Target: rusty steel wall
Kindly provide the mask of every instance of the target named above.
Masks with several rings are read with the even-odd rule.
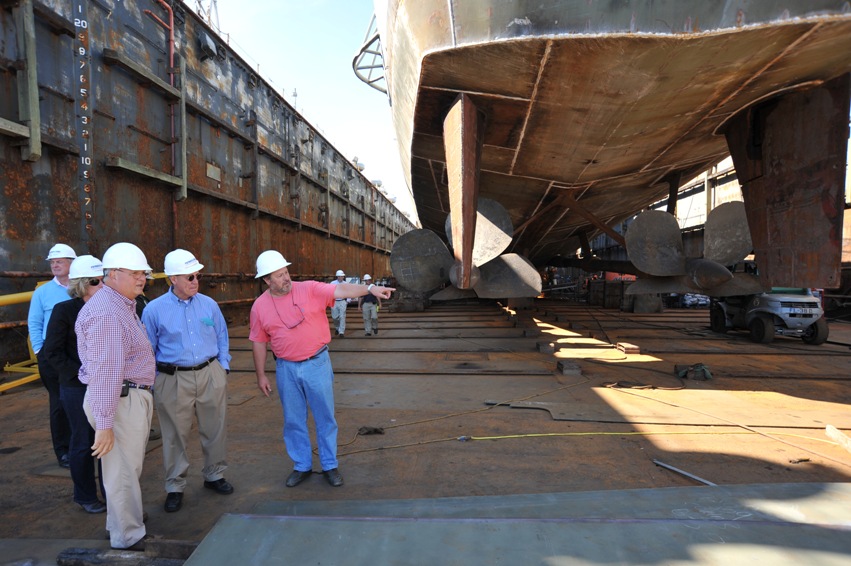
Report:
[[[261,288],[252,277],[256,255],[267,249],[279,249],[292,264],[290,270],[295,278],[330,278],[338,268],[357,276],[390,277],[389,255],[394,241],[414,225],[311,125],[182,2],[154,0],[0,0],[0,294],[32,290],[36,282],[50,277],[45,255],[54,242],[67,242],[79,253],[101,254],[115,241],[129,241],[141,246],[155,270],[161,270],[164,255],[178,246],[195,252],[212,276],[205,291],[218,300],[232,302],[254,298]],[[25,319],[24,307],[1,307],[0,322]],[[163,293],[164,283],[152,285],[151,295]]]

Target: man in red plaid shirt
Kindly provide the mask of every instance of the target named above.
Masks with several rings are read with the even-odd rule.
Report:
[[[154,354],[145,329],[136,313],[136,297],[142,292],[151,269],[142,251],[132,243],[117,243],[109,248],[103,255],[104,287],[80,310],[75,327],[81,364],[79,379],[88,386],[84,401],[84,409],[95,432],[93,455],[102,460],[103,480],[107,501],[106,527],[110,534],[111,547],[118,549],[144,550],[146,532],[139,479],[141,475],[153,410],[153,387],[156,372]]]

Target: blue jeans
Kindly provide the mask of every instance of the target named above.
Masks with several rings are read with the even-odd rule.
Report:
[[[97,486],[95,476],[95,463],[91,448],[94,442],[95,433],[89,423],[83,407],[83,403],[87,387],[60,385],[59,396],[71,429],[69,448],[68,452],[70,465],[70,471],[74,486],[74,501],[79,504],[93,503],[98,500]],[[101,482],[101,493],[105,493]]]
[[[283,437],[288,455],[293,461],[295,470],[304,472],[312,470],[312,449],[307,422],[308,406],[314,418],[320,462],[323,471],[337,468],[337,433],[338,429],[334,414],[333,380],[334,376],[327,349],[315,358],[301,362],[291,362],[278,358],[276,364],[276,382],[283,409],[284,420]]]

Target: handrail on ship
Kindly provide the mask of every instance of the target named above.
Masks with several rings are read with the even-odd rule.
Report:
[[[23,361],[13,364],[7,362],[3,368],[4,372],[28,374],[20,378],[6,383],[0,384],[0,394],[15,387],[36,381],[40,378],[37,359],[30,340],[29,335],[27,335],[27,345],[29,354],[29,358]],[[0,306],[5,306],[30,302],[32,298],[34,291],[29,291],[4,295],[0,295]],[[36,288],[40,285],[48,282],[46,281],[37,283]],[[24,321],[22,325],[27,323]]]
[[[363,82],[369,86],[387,95],[387,92],[384,70],[384,61],[379,33],[377,27],[376,18],[373,14],[363,43],[353,59],[352,66],[355,75]]]
[[[26,373],[24,377],[5,383],[0,384],[0,394],[15,387],[40,379],[38,368],[37,358],[32,348],[31,340],[27,334],[27,342],[29,358],[23,361],[15,363],[6,362],[3,371],[13,373]],[[0,295],[0,307],[31,302],[34,291],[29,291],[2,295]],[[208,273],[206,277],[231,277],[242,278],[253,277],[253,274],[237,273]],[[218,301],[218,304],[232,306],[253,302],[255,298],[241,299]],[[0,323],[0,329],[22,327],[28,325],[26,321]],[[152,273],[152,279],[163,279],[167,278],[165,273]],[[36,287],[45,284],[48,280],[39,282]],[[32,274],[24,274],[24,276],[32,276]]]
[[[29,334],[27,334],[27,345],[29,354],[29,358],[23,361],[15,363],[6,362],[3,371],[11,373],[23,373],[27,375],[15,380],[0,384],[0,394],[15,387],[27,384],[40,379],[37,357],[33,349]],[[31,301],[34,291],[29,291],[3,295],[0,295],[0,306],[7,306],[17,304],[27,303]],[[27,321],[19,321],[15,322],[3,323],[8,328],[27,326]],[[166,277],[164,273],[153,274],[153,279]],[[50,281],[37,282],[36,288]]]

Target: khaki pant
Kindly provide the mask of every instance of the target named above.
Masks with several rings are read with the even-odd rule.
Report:
[[[343,300],[336,300],[331,310],[332,319],[334,322],[336,331],[340,334],[344,334],[346,329],[346,322],[347,302],[344,298]]]
[[[155,387],[156,394],[155,399],[162,436],[163,459],[165,471],[165,491],[170,492],[184,492],[188,467],[187,446],[194,416],[197,420],[204,461],[202,472],[205,481],[215,481],[222,478],[227,467],[226,458],[226,440],[227,374],[217,359],[198,371],[176,371],[172,376],[161,372],[157,375]]]
[[[378,322],[377,305],[374,303],[364,303],[362,306],[362,312],[364,323],[365,332],[370,333],[378,331]]]
[[[130,389],[128,396],[120,398],[114,419],[113,430],[115,443],[114,448],[101,459],[103,480],[107,501],[106,527],[110,534],[110,540],[112,548],[127,548],[143,538],[146,533],[143,517],[143,508],[140,481],[154,406],[153,397],[149,390]],[[87,391],[84,401],[84,409],[91,427],[96,428]]]

